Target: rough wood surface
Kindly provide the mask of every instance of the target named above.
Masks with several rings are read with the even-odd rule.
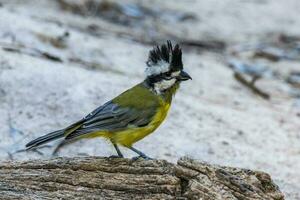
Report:
[[[49,160],[35,160],[24,162],[7,162],[0,164],[0,195],[1,199],[176,199],[243,199],[247,200],[262,199],[266,200],[269,199],[279,200],[284,198],[278,187],[273,183],[269,175],[263,172],[249,170],[222,166],[212,165],[187,158],[180,159],[176,165],[167,162],[163,160],[155,160],[147,161],[143,160],[133,161],[129,159],[112,159],[97,157],[78,157],[74,158],[57,158]]]

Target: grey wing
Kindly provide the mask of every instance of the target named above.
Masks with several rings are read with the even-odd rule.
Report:
[[[129,127],[127,126],[142,127],[148,125],[155,114],[155,108],[148,108],[140,110],[134,108],[126,107],[121,107],[116,104],[109,102],[98,108],[82,119],[82,123],[80,127],[67,135],[65,139],[71,139],[87,134],[99,131],[120,131],[125,129]]]

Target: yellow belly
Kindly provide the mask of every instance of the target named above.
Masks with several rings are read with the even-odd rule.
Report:
[[[163,122],[167,115],[170,105],[171,104],[164,104],[157,112],[157,113],[153,118],[151,123],[144,127],[138,128],[134,127],[130,128],[127,130],[119,132],[113,133],[113,139],[116,143],[129,147],[136,142],[142,139],[146,136],[148,135],[158,128],[161,123]]]
[[[167,115],[170,105],[169,103],[164,103],[158,110],[156,114],[153,118],[151,123],[144,127],[130,127],[126,130],[115,132],[106,132],[108,131],[102,132],[104,131],[92,133],[89,136],[89,138],[98,137],[104,137],[113,141],[118,144],[128,147],[129,147],[136,142],[142,139],[146,136],[148,135],[158,128],[159,125],[163,122]]]

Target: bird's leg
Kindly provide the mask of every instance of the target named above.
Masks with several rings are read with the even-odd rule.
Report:
[[[52,156],[57,156],[58,154],[58,153],[62,147],[73,142],[72,140],[62,140],[56,147],[52,153]]]
[[[116,145],[113,141],[112,143],[118,155],[113,155],[109,157],[112,158],[123,158],[124,157],[122,153],[117,145],[117,143]]]
[[[139,155],[138,157],[134,157],[131,159],[136,160],[140,158],[140,157],[147,160],[151,160],[153,159],[149,157],[142,152],[133,147],[128,147],[129,149],[133,151]]]

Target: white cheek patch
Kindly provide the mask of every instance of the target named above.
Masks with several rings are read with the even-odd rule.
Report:
[[[159,82],[155,83],[154,84],[154,88],[155,92],[159,94],[163,91],[169,88],[175,84],[176,80],[175,78],[173,79],[167,80],[163,80]]]
[[[162,61],[158,62],[157,64],[153,65],[150,62],[149,65],[151,66],[146,67],[146,68],[145,72],[147,76],[157,75],[169,71],[170,67],[169,69],[169,63]]]
[[[177,72],[173,72],[171,75],[172,77],[176,77],[179,76],[180,72],[181,71],[175,71]]]

